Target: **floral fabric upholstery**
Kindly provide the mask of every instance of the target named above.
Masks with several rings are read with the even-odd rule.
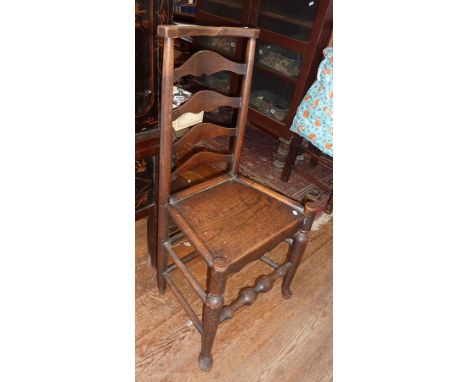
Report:
[[[324,58],[319,67],[317,79],[307,92],[298,109],[292,125],[291,130],[309,141],[316,147],[324,153],[333,157],[333,48],[329,47],[324,50]]]

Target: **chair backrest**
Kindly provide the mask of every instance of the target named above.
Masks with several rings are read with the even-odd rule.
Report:
[[[164,48],[162,72],[161,97],[160,130],[159,204],[160,208],[169,202],[171,181],[176,179],[182,173],[204,164],[223,162],[230,164],[230,172],[234,176],[238,173],[240,156],[244,137],[248,109],[255,50],[255,42],[260,30],[247,28],[196,26],[159,25],[157,30],[158,36],[164,38]],[[206,50],[200,51],[194,54],[183,64],[174,70],[174,38],[193,36],[224,36],[244,38],[248,39],[244,63],[237,63],[229,60],[217,53]],[[243,76],[240,97],[229,97],[211,90],[203,90],[196,93],[183,105],[173,111],[173,84],[181,78],[188,75],[199,76],[203,74],[209,75],[222,71],[229,71]],[[235,128],[229,128],[209,123],[201,123],[195,126],[173,145],[173,131],[172,122],[187,112],[193,113],[212,111],[222,106],[228,106],[239,109]],[[217,153],[209,151],[198,152],[172,171],[171,166],[173,153],[184,150],[202,140],[207,140],[221,136],[234,137],[235,142],[232,154]]]

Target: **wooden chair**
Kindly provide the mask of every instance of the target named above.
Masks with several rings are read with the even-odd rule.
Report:
[[[255,301],[257,293],[265,293],[271,289],[275,280],[283,276],[282,293],[285,299],[292,295],[290,285],[307,244],[315,213],[314,208],[310,205],[303,206],[244,177],[239,174],[239,162],[246,124],[256,40],[260,31],[247,28],[159,25],[158,36],[164,38],[164,48],[162,80],[160,167],[158,211],[158,228],[157,282],[160,293],[164,293],[168,284],[201,335],[200,369],[207,371],[211,368],[213,361],[211,350],[219,323],[231,318],[236,310]],[[227,97],[213,91],[202,90],[193,95],[191,99],[177,109],[172,109],[172,89],[174,81],[186,75],[210,74],[227,69],[243,77],[240,97]],[[183,36],[230,36],[248,39],[245,63],[235,63],[212,51],[199,51],[174,71],[174,39]],[[187,112],[211,111],[221,106],[239,108],[236,128],[228,128],[208,123],[201,123],[195,126],[185,135],[173,144],[172,135],[172,121]],[[242,289],[237,299],[229,305],[224,305],[223,297],[227,278],[230,273],[236,272],[255,260],[262,260],[275,270],[269,275],[260,275],[254,286]],[[171,182],[186,171],[201,165],[220,161],[229,163],[229,172],[178,192],[171,194]],[[234,137],[232,153],[197,152],[186,161],[172,170],[171,165],[173,154],[198,142],[220,136]],[[203,302],[202,321],[196,314],[173,281],[170,274],[177,267]],[[185,264],[199,254],[208,266],[207,284],[206,289],[201,286]],[[290,245],[286,260],[282,265],[263,255],[284,241]],[[195,248],[195,252],[179,259],[172,246],[183,237]],[[172,237],[167,233],[170,220],[179,227],[180,233]],[[168,266],[168,256],[175,262]]]

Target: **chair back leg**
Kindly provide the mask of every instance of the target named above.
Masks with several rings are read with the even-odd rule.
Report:
[[[305,251],[314,219],[316,214],[316,208],[310,202],[306,203],[304,211],[305,215],[301,228],[296,235],[287,255],[287,261],[292,263],[292,265],[287,271],[282,282],[282,296],[287,299],[291,297],[292,293],[290,289],[290,285],[293,279]]]

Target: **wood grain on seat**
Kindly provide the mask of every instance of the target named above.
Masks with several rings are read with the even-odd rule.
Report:
[[[273,197],[246,185],[236,180],[229,180],[177,202],[173,205],[182,215],[201,240],[205,243],[212,255],[226,257],[229,265],[233,265],[259,248],[265,243],[277,237],[283,238],[287,232],[295,233],[305,217],[302,214]]]

